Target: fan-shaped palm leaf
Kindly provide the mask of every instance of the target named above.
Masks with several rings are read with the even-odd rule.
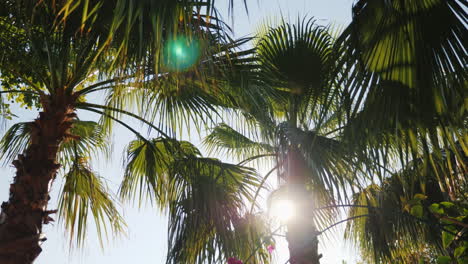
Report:
[[[260,230],[252,230],[256,233],[245,234],[241,227],[242,208],[246,208],[245,202],[252,202],[252,193],[259,184],[258,179],[253,170],[235,165],[224,163],[217,160],[193,157],[177,161],[171,169],[171,173],[174,178],[174,188],[178,194],[176,200],[172,202],[170,206],[169,246],[168,263],[202,263],[206,261],[213,263],[223,263],[229,257],[247,258],[258,243],[262,243]],[[251,259],[252,263],[257,263],[257,260],[268,262],[263,250],[255,253],[255,257]],[[246,245],[250,238],[253,245]],[[252,251],[246,250],[246,247],[251,247]]]
[[[463,130],[466,130],[466,97],[466,49],[462,43],[466,42],[466,4],[461,1],[414,1],[410,0],[400,1],[369,1],[363,0],[356,3],[353,10],[354,17],[352,22],[340,37],[338,43],[343,49],[343,54],[340,58],[340,64],[345,71],[345,86],[347,90],[347,109],[355,125],[349,126],[348,136],[352,140],[361,138],[365,142],[364,148],[370,144],[387,149],[392,146],[397,146],[397,151],[403,152],[406,147],[413,153],[409,160],[429,155],[433,151],[450,147],[454,151],[459,151],[453,144],[458,140],[463,146],[467,145]],[[376,125],[374,129],[363,129],[368,122]],[[380,158],[387,158],[388,153],[383,153]],[[443,138],[444,144],[439,145],[439,138]],[[466,154],[468,149],[464,147],[462,151]]]
[[[211,133],[204,139],[203,143],[207,148],[210,153],[220,153],[220,151],[226,151],[226,154],[230,156],[234,156],[239,159],[247,159],[251,158],[256,155],[261,156],[271,154],[272,156],[276,152],[275,148],[268,144],[264,143],[259,143],[249,138],[238,132],[226,124],[222,123],[212,129]]]
[[[74,237],[76,240],[76,244],[80,245],[84,242],[90,214],[94,220],[102,246],[102,235],[108,236],[108,229],[114,234],[119,234],[126,228],[123,218],[119,212],[114,199],[103,179],[94,173],[87,163],[86,158],[77,157],[70,169],[64,176],[64,183],[58,204],[59,218],[70,232],[71,244]]]
[[[75,120],[72,127],[66,136],[65,141],[60,147],[58,160],[65,166],[71,165],[74,162],[68,157],[74,157],[76,153],[82,157],[90,157],[98,152],[105,154],[107,153],[109,146],[107,140],[98,123],[91,121],[85,121]],[[31,127],[35,124],[32,122],[25,122],[23,123],[16,123],[7,131],[0,142],[0,150],[2,154],[1,159],[6,163],[11,163],[15,158],[27,148],[30,143]]]
[[[200,157],[200,152],[188,142],[160,138],[151,140],[136,140],[130,143],[127,149],[126,170],[125,177],[120,190],[121,195],[126,199],[146,193],[157,203],[158,207],[169,212],[169,242],[168,263],[196,263],[224,261],[230,256],[235,256],[247,258],[251,252],[247,248],[254,247],[265,241],[260,238],[269,236],[265,230],[252,229],[248,233],[248,227],[240,224],[243,212],[247,211],[247,203],[253,203],[253,193],[259,186],[259,180],[254,170],[241,166],[225,163],[218,160]],[[267,261],[267,255],[261,250],[254,254],[253,259]],[[250,246],[245,245],[248,241],[253,242]]]
[[[461,164],[452,159],[449,163],[442,161],[435,161],[439,166],[445,164],[452,164],[450,169],[448,165],[439,170],[450,171],[451,176],[446,177],[438,174],[432,170],[428,169],[424,159],[419,159],[411,162],[407,167],[385,179],[381,185],[374,184],[369,186],[354,196],[354,203],[358,207],[353,207],[349,212],[349,216],[368,215],[368,217],[355,220],[348,223],[346,237],[355,240],[368,261],[379,263],[384,263],[390,261],[400,261],[397,263],[406,263],[406,257],[423,248],[429,248],[440,254],[448,254],[442,247],[441,231],[445,230],[443,225],[439,225],[439,220],[429,212],[425,213],[424,207],[428,207],[433,203],[447,201],[466,200],[464,192],[468,182],[459,174]],[[413,206],[419,206],[421,210],[416,216],[410,214]],[[439,157],[445,159],[454,153],[448,148],[444,157]],[[423,197],[421,204],[415,202],[415,197]],[[437,159],[436,155],[431,159]]]
[[[295,119],[304,120],[312,118],[314,113],[319,113],[314,108],[324,104],[330,94],[334,92],[331,74],[334,68],[333,51],[333,39],[328,32],[328,28],[316,25],[314,20],[304,20],[295,24],[285,23],[275,28],[270,29],[267,33],[258,40],[257,45],[258,58],[260,62],[260,73],[264,83],[275,87],[277,91],[277,96],[271,98],[280,117],[284,116],[293,122],[299,122]]]
[[[193,155],[200,156],[199,150],[189,142],[160,138],[149,140],[137,140],[130,142],[126,150],[127,156],[124,162],[125,168],[124,179],[120,188],[120,196],[125,199],[130,199],[139,193],[139,201],[144,200],[144,196],[148,198],[151,202],[155,201],[162,210],[167,207],[170,201],[176,199],[177,194],[171,192],[171,179],[169,175],[169,169],[175,161]]]

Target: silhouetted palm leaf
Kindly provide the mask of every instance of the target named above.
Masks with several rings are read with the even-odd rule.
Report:
[[[252,247],[262,243],[261,236],[268,236],[268,234],[261,234],[262,230],[251,229],[251,232],[246,232],[245,227],[241,226],[243,208],[247,208],[245,202],[252,202],[253,191],[259,186],[258,178],[253,170],[235,165],[224,163],[214,159],[198,158],[188,158],[177,161],[171,169],[171,173],[174,178],[174,188],[177,195],[176,200],[169,205],[169,246],[168,263],[203,263],[207,261],[211,263],[224,263],[230,257],[247,258],[253,251],[256,256],[251,259],[252,263],[259,263],[256,261],[268,262],[268,257],[264,251],[255,252]],[[249,241],[256,244],[246,245]]]
[[[458,152],[454,145],[454,141],[459,141],[466,156],[468,152],[464,131],[466,127],[467,106],[463,101],[467,99],[466,78],[466,48],[462,43],[466,43],[466,4],[461,1],[415,1],[411,0],[399,1],[370,1],[362,0],[355,4],[353,10],[353,20],[341,36],[338,42],[343,52],[340,61],[341,68],[345,69],[344,80],[347,96],[347,109],[351,122],[347,134],[349,138],[365,148],[370,145],[374,148],[382,147],[383,153],[375,159],[387,159],[392,156],[392,152],[386,152],[396,146],[396,152],[412,153],[409,159],[399,157],[402,163],[406,161],[429,155],[433,150],[439,152],[446,147]],[[373,124],[372,129],[365,129],[367,123]],[[440,170],[436,173],[446,173]]]
[[[407,167],[385,179],[381,184],[372,184],[353,196],[353,203],[358,206],[349,210],[349,216],[368,215],[367,217],[358,219],[348,222],[345,237],[356,242],[368,262],[375,263],[385,263],[391,261],[398,263],[407,263],[407,257],[419,252],[424,249],[430,249],[440,255],[450,254],[442,246],[441,233],[445,228],[433,214],[425,211],[431,204],[447,201],[462,201],[466,200],[465,190],[468,183],[461,170],[461,163],[451,160],[451,167],[445,166],[447,157],[455,155],[447,148],[443,157],[432,156],[434,163],[444,167],[438,169],[452,173],[437,176],[433,170],[428,169],[423,159],[411,161]],[[423,196],[420,216],[411,215],[412,206],[416,206],[414,196]],[[441,158],[445,160],[436,160]]]

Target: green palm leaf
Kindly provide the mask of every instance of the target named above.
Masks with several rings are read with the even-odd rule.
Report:
[[[353,203],[358,206],[353,208],[348,212],[349,216],[368,215],[368,217],[348,222],[345,237],[356,242],[368,261],[378,263],[385,263],[389,261],[400,261],[397,263],[405,263],[409,256],[419,252],[423,249],[429,249],[440,255],[448,254],[442,245],[441,232],[444,228],[433,214],[426,212],[428,207],[432,204],[447,201],[466,201],[466,191],[467,182],[463,175],[463,163],[454,159],[454,152],[447,148],[442,156],[437,156],[434,152],[431,158],[441,171],[447,171],[451,174],[437,175],[434,170],[429,169],[424,159],[412,160],[408,166],[398,172],[384,179],[382,183],[370,185],[354,195]],[[414,207],[419,207],[420,211],[416,213]]]
[[[340,58],[340,67],[346,70],[344,76],[347,95],[347,109],[353,124],[348,131],[349,139],[368,139],[360,146],[365,148],[369,143],[374,148],[388,148],[395,146],[398,152],[404,152],[408,149],[412,152],[410,160],[429,155],[434,150],[440,151],[448,146],[457,152],[454,142],[459,141],[463,146],[467,146],[464,134],[467,109],[465,101],[467,97],[466,82],[466,49],[462,43],[466,42],[466,5],[460,1],[369,1],[363,0],[357,2],[353,10],[353,21],[343,33],[338,42],[344,53]],[[364,122],[375,124],[375,129],[367,130]],[[443,139],[444,144],[439,145],[439,137]],[[383,158],[389,153],[382,153]],[[468,153],[465,147],[462,152]]]
[[[149,140],[135,140],[129,143],[126,150],[127,156],[124,162],[125,168],[124,179],[120,187],[120,194],[123,199],[129,200],[139,194],[139,201],[144,200],[144,196],[151,201],[156,201],[156,204],[162,209],[166,208],[171,201],[178,195],[172,192],[171,186],[173,184],[169,173],[169,169],[176,160],[184,158],[190,155],[200,155],[199,150],[194,147],[191,143],[184,141],[179,141],[161,138]]]
[[[74,157],[77,152],[82,157],[90,157],[98,153],[103,153],[105,158],[109,149],[109,145],[106,137],[98,123],[91,121],[85,121],[75,120],[73,122],[73,126],[65,137],[64,143],[59,146],[58,160],[65,166],[71,165],[74,161],[69,158]],[[31,127],[35,124],[32,122],[16,123],[8,130],[0,141],[0,152],[2,153],[0,157],[5,163],[10,163],[17,158],[18,154],[23,153],[30,143],[30,137]]]
[[[161,138],[149,140],[136,140],[131,142],[127,148],[127,157],[124,163],[126,167],[125,177],[120,189],[121,196],[126,200],[138,195],[141,201],[144,195],[154,201],[161,210],[168,210],[169,216],[169,242],[168,263],[196,263],[224,261],[230,256],[249,258],[248,254],[255,253],[252,259],[267,261],[267,256],[264,250],[253,250],[257,245],[265,243],[268,232],[258,226],[260,222],[248,224],[253,218],[241,225],[243,213],[247,211],[248,204],[253,202],[253,195],[260,183],[254,170],[240,166],[226,163],[213,159],[199,157],[200,153],[194,146],[187,142]],[[252,244],[246,245],[249,240]]]
[[[240,227],[242,219],[242,210],[246,208],[246,202],[253,201],[252,193],[259,184],[258,178],[253,170],[235,165],[225,163],[212,159],[191,157],[177,161],[171,169],[171,173],[174,178],[174,188],[178,194],[176,200],[169,205],[169,244],[168,263],[202,263],[206,261],[213,263],[224,263],[228,257],[246,258],[253,252],[245,248],[253,245],[247,245],[245,230]],[[261,243],[260,235],[253,229],[246,237],[255,240],[251,242]],[[267,262],[267,257],[264,251],[258,251],[252,261],[260,260]]]
[[[276,152],[275,148],[265,143],[259,143],[249,138],[238,132],[224,123],[219,124],[219,125],[212,129],[211,133],[204,139],[203,143],[207,148],[210,153],[219,153],[224,150],[227,155],[236,157],[239,159],[247,159],[255,155],[261,155],[268,154]]]
[[[290,144],[297,144],[307,169],[307,180],[314,192],[321,201],[319,204],[329,204],[333,201],[345,202],[348,198],[348,192],[365,180],[367,171],[364,171],[364,165],[367,161],[364,159],[359,160],[350,150],[346,143],[338,139],[329,138],[313,131],[303,131],[299,129],[289,128],[283,125],[280,128],[280,135],[286,147]]]
[[[58,203],[59,219],[64,222],[65,227],[70,232],[71,244],[74,238],[77,246],[81,246],[84,242],[90,216],[94,220],[99,238],[102,246],[102,238],[108,236],[108,230],[112,231],[113,235],[118,234],[123,232],[126,226],[122,217],[118,210],[113,197],[103,179],[94,173],[89,166],[86,159],[78,157],[70,169],[64,176],[64,183]]]
[[[89,158],[95,157],[99,154],[103,155],[104,158],[109,158],[111,147],[110,143],[106,134],[98,123],[91,121],[86,121],[76,120],[69,132],[64,141],[60,146],[58,160],[63,166],[70,166],[74,161],[69,159],[76,155]]]
[[[331,74],[334,70],[333,38],[328,32],[329,28],[316,25],[313,19],[305,19],[295,24],[285,23],[275,28],[271,28],[257,43],[257,50],[261,71],[261,76],[265,83],[276,88],[277,96],[271,98],[279,116],[289,115],[289,119],[309,120],[317,111],[316,107],[325,107],[328,96],[336,91],[333,87]]]
[[[354,204],[362,206],[369,206],[370,208],[360,207],[354,208],[349,211],[349,217],[353,217],[361,215],[369,215],[366,217],[357,219],[348,222],[346,229],[345,237],[354,241],[359,247],[364,257],[371,263],[385,263],[389,261],[394,261],[398,263],[405,263],[403,260],[405,256],[410,255],[427,246],[437,250],[441,250],[440,238],[438,232],[434,232],[437,228],[437,222],[431,219],[433,226],[415,218],[403,210],[404,205],[401,200],[402,191],[403,187],[397,177],[388,180],[381,186],[374,185],[370,186],[355,196]]]
[[[4,164],[10,164],[13,160],[17,158],[18,154],[22,153],[27,147],[30,143],[30,136],[31,128],[29,127],[34,124],[31,122],[26,122],[22,123],[17,123],[13,125],[7,130],[5,134],[2,138],[0,142],[0,148],[1,154],[0,158],[3,160]]]

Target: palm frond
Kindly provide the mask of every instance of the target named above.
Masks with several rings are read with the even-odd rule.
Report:
[[[58,161],[64,166],[71,166],[75,161],[69,158],[77,155],[84,158],[96,158],[98,154],[103,155],[104,158],[108,159],[111,151],[111,145],[107,136],[104,132],[100,124],[93,121],[87,121],[75,120],[72,127],[69,132],[65,137],[64,142],[59,146]]]
[[[94,173],[87,163],[86,158],[80,158],[75,160],[69,171],[64,176],[64,184],[60,194],[58,208],[60,221],[63,221],[65,227],[69,232],[71,245],[74,239],[77,246],[82,246],[85,240],[88,226],[88,222],[91,216],[94,221],[101,244],[103,247],[103,238],[107,238],[109,230],[115,235],[122,233],[126,226],[113,197],[103,179]]]
[[[259,180],[254,171],[245,167],[224,163],[214,159],[190,157],[178,161],[171,167],[174,183],[173,187],[178,194],[176,200],[171,203],[169,217],[169,250],[167,263],[203,263],[207,261],[211,263],[224,263],[229,257],[246,258],[253,252],[247,249],[263,242],[258,231],[246,233],[241,227],[242,211],[246,209],[246,202],[252,201],[253,192],[259,186]],[[258,260],[269,263],[264,250],[255,253],[255,257],[251,258],[252,263],[257,263]],[[256,244],[247,245],[248,239]]]
[[[66,136],[64,141],[59,148],[58,159],[62,165],[67,166],[71,165],[75,161],[70,157],[74,157],[76,153],[82,157],[90,157],[98,153],[103,153],[105,157],[109,150],[109,144],[106,137],[98,123],[90,121],[86,121],[74,120],[72,127]],[[31,126],[35,124],[32,122],[25,122],[12,125],[8,131],[5,134],[0,142],[0,152],[2,153],[0,157],[6,164],[10,163],[17,158],[18,154],[23,153],[24,151],[30,143]]]
[[[289,128],[283,124],[280,128],[280,140],[283,150],[290,144],[297,144],[300,154],[297,158],[303,160],[297,162],[304,163],[307,174],[308,182],[314,190],[318,196],[322,198],[323,204],[328,204],[336,199],[341,202],[346,201],[348,192],[353,190],[354,186],[358,186],[365,178],[367,171],[364,171],[366,159],[358,159],[350,150],[346,143],[337,139],[329,138],[313,131],[303,131],[299,129]],[[289,170],[286,165],[285,171]]]
[[[388,148],[395,145],[398,152],[410,152],[414,154],[409,160],[427,156],[437,148],[439,152],[447,146],[438,146],[438,137],[448,141],[459,141],[466,146],[466,138],[461,131],[466,130],[466,104],[462,102],[467,98],[466,87],[466,49],[462,43],[466,42],[466,5],[460,1],[369,1],[363,0],[357,2],[353,9],[353,20],[336,43],[341,46],[343,54],[339,59],[339,68],[344,69],[344,87],[346,87],[346,108],[351,121],[357,124],[348,133],[350,139],[369,139],[366,143],[371,144],[373,148]],[[376,129],[367,130],[365,123],[375,124]],[[361,144],[361,148],[365,148],[369,145]],[[459,151],[452,145],[452,151]],[[392,139],[387,139],[390,134]]]
[[[466,189],[467,181],[460,174],[459,163],[454,160],[449,161],[452,165],[452,170],[445,166],[443,170],[451,171],[452,176],[443,179],[432,170],[428,169],[428,164],[423,159],[411,161],[407,167],[385,179],[381,184],[373,184],[354,195],[353,203],[358,206],[353,208],[348,212],[349,216],[355,216],[367,213],[367,218],[359,219],[348,223],[345,237],[356,242],[360,249],[370,262],[377,263],[384,263],[390,261],[397,261],[404,264],[407,257],[423,249],[429,249],[440,254],[447,254],[442,245],[441,234],[444,227],[440,225],[438,220],[432,213],[425,213],[424,208],[438,202],[462,200],[466,199],[465,194],[458,191]],[[414,216],[410,214],[412,207],[416,205],[413,198],[419,196],[425,197],[418,206],[422,207],[420,216]],[[448,149],[445,156],[440,158],[446,159],[454,154]],[[434,161],[441,166],[445,162]],[[438,159],[435,155],[432,159]]]
[[[285,23],[275,28],[273,28],[258,41],[257,48],[258,57],[261,64],[262,76],[269,84],[275,86],[278,91],[279,97],[275,101],[278,111],[291,113],[291,111],[300,113],[311,104],[320,105],[316,102],[323,97],[324,92],[329,93],[331,92],[329,84],[333,65],[332,60],[333,40],[326,27],[316,25],[313,19],[308,20],[304,19],[296,24]],[[285,104],[290,106],[285,109]]]
[[[33,124],[33,122],[26,122],[22,123],[17,123],[11,126],[0,141],[0,151],[1,153],[0,158],[3,160],[4,164],[10,164],[13,160],[17,158],[18,154],[22,153],[27,147],[30,143],[30,139],[31,127]]]
[[[218,34],[209,31],[197,37],[197,41],[200,42],[199,60],[186,70],[178,71],[167,69],[165,71],[148,74],[142,79],[136,79],[131,82],[107,90],[106,105],[112,108],[134,110],[143,117],[150,121],[157,120],[158,125],[168,134],[174,134],[176,127],[184,127],[188,129],[195,126],[199,132],[202,125],[212,122],[219,116],[221,109],[235,105],[231,96],[232,92],[225,88],[226,79],[234,80],[229,76],[242,61],[241,56],[236,50],[248,40],[243,39],[237,40],[226,39]],[[118,118],[118,113],[107,112]]]
[[[121,184],[119,192],[121,197],[126,200],[133,198],[138,196],[140,202],[146,199],[157,204],[161,209],[165,209],[172,200],[176,199],[176,194],[171,192],[172,181],[169,173],[169,169],[176,160],[192,155],[200,156],[200,152],[189,142],[163,138],[158,138],[150,140],[135,140],[129,143],[126,149],[126,157],[124,161],[125,172],[124,179]]]
[[[350,218],[360,215],[367,215],[367,217],[358,219],[348,222],[346,229],[345,238],[352,240],[357,244],[366,260],[371,263],[385,263],[389,261],[397,263],[406,263],[403,260],[406,255],[410,255],[416,253],[423,247],[428,246],[438,251],[442,254],[440,242],[439,232],[433,232],[436,230],[437,222],[433,222],[433,226],[427,224],[415,218],[403,210],[404,205],[398,196],[402,187],[398,185],[398,180],[395,178],[388,181],[381,187],[376,185],[370,186],[355,196],[354,204],[362,206],[369,206],[369,208],[362,207],[358,207],[351,209],[348,214]]]
[[[222,123],[217,126],[213,128],[211,133],[204,139],[203,143],[207,148],[210,153],[220,153],[220,151],[225,151],[226,154],[230,156],[234,156],[240,159],[247,159],[255,155],[267,154],[276,152],[274,147],[268,144],[264,143],[260,143],[253,140],[236,131],[225,123]]]

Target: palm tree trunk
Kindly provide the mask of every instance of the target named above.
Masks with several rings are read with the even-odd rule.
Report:
[[[16,172],[13,182],[10,186],[9,200],[1,205],[0,224],[0,264],[31,264],[41,252],[40,243],[46,239],[42,237],[42,225],[54,220],[48,216],[54,211],[47,211],[47,205],[50,198],[49,194],[50,186],[60,166],[56,161],[59,146],[71,126],[71,122],[74,117],[74,109],[63,100],[55,100],[55,104],[47,98],[43,101],[44,110],[31,126],[31,141],[26,151],[13,162]]]
[[[302,156],[296,147],[291,147],[288,153],[288,173],[287,182],[289,194],[295,205],[296,209],[296,215],[288,221],[287,230],[287,239],[289,247],[291,264],[319,264],[321,256],[318,252],[318,241],[317,237],[318,233],[314,221],[314,207],[310,192],[305,188],[307,171],[306,164]]]

